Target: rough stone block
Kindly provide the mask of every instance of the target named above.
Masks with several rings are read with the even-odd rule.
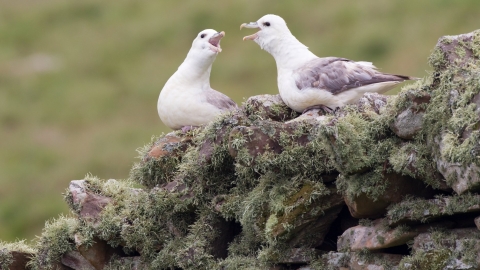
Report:
[[[437,260],[436,264],[443,264],[445,269],[480,269],[480,233],[477,228],[465,228],[461,229],[455,229],[446,231],[442,231],[423,233],[415,237],[414,243],[412,247],[413,255],[421,254],[420,262],[422,262],[426,264],[433,263],[433,257]]]
[[[466,194],[462,195],[459,195],[447,197],[438,197],[434,199],[427,200],[421,199],[408,199],[392,206],[387,213],[387,218],[389,226],[394,226],[405,223],[409,224],[423,222],[428,222],[433,220],[437,220],[443,217],[469,213],[480,212],[480,195],[474,194]]]
[[[452,226],[452,222],[445,222],[434,224],[425,224],[410,228],[401,228],[403,227],[391,228],[387,227],[386,221],[382,219],[379,219],[372,222],[372,225],[368,226],[360,225],[353,227],[345,231],[338,239],[337,246],[338,250],[342,250],[361,251],[362,249],[377,250],[402,245],[413,239],[416,236],[421,233],[426,231],[431,228],[448,226]]]
[[[342,196],[337,193],[336,189],[332,188],[330,194],[319,198],[312,202],[307,201],[313,191],[311,186],[305,185],[295,194],[291,196],[285,206],[291,210],[281,215],[271,214],[266,223],[265,233],[269,239],[275,239],[280,238],[285,243],[292,247],[304,246],[307,247],[315,247],[321,245],[329,229],[331,224],[337,217],[341,210],[344,203]]]
[[[248,98],[246,102],[243,105],[247,116],[256,119],[279,121],[284,122],[295,118],[298,114],[287,106],[283,101],[279,95],[269,95],[259,95]]]
[[[345,253],[337,252],[331,252],[327,254],[326,259],[325,266],[329,269],[352,270],[396,270],[402,258],[402,255],[395,254],[379,253],[372,253],[367,256],[362,256],[356,252],[349,252]]]
[[[425,186],[423,182],[408,176],[392,173],[385,173],[384,177],[388,184],[386,191],[381,196],[375,200],[362,193],[362,194],[352,199],[345,195],[345,201],[349,209],[352,216],[356,218],[378,218],[384,215],[387,211],[388,206],[394,203],[400,202],[407,195],[421,196],[426,198],[433,196],[433,190]]]
[[[192,137],[179,134],[178,132],[171,132],[166,135],[155,142],[144,158],[144,162],[151,158],[159,159],[165,157],[179,156],[186,150],[188,146],[192,144]]]
[[[62,256],[61,261],[62,264],[71,268],[75,270],[97,270],[92,264],[77,251],[70,251]]]
[[[113,200],[111,198],[99,195],[87,190],[85,184],[85,180],[72,180],[69,186],[69,189],[74,207],[79,216],[95,225],[97,224],[99,216],[104,207],[109,204]]]
[[[399,137],[405,139],[411,139],[421,131],[423,127],[423,119],[425,112],[425,110],[431,98],[429,93],[424,92],[416,90],[411,90],[404,92],[400,93],[398,98],[407,104],[407,106],[403,111],[398,112],[394,120],[390,126],[393,132]]]

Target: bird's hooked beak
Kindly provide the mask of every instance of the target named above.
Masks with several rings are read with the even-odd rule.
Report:
[[[215,34],[210,38],[208,42],[209,42],[211,46],[210,47],[211,50],[218,53],[222,51],[221,47],[220,46],[220,40],[225,36],[225,32],[223,31],[220,32]]]
[[[255,28],[259,29],[261,27],[259,27],[257,22],[251,22],[249,23],[244,23],[240,26],[240,30],[245,27],[246,28]],[[258,31],[257,33],[247,36],[243,37],[243,40],[255,40],[258,36]]]

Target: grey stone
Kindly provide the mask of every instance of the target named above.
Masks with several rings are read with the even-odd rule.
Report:
[[[105,206],[109,204],[112,200],[111,198],[104,196],[98,195],[86,189],[85,180],[72,180],[69,186],[69,190],[72,197],[72,201],[75,209],[79,216],[90,222],[95,226],[98,225],[98,219],[101,212]]]
[[[11,253],[13,261],[9,266],[9,270],[23,270],[28,268],[26,266],[29,261],[30,261],[30,257],[33,255],[30,253],[16,251],[12,251],[9,253]]]
[[[429,229],[439,227],[452,226],[452,222],[444,222],[432,224],[425,224],[410,228],[388,228],[385,219],[379,219],[372,222],[370,226],[359,225],[348,229],[338,238],[337,245],[338,250],[348,249],[354,251],[361,251],[362,249],[377,250],[402,245],[413,239],[417,235],[428,230]]]
[[[447,255],[443,260],[445,264],[444,269],[480,269],[480,233],[477,228],[466,228],[462,229],[455,229],[443,232],[443,235],[434,236],[435,233],[423,233],[415,237],[413,246],[411,251],[416,252],[421,250],[426,257],[440,250],[445,250]],[[466,256],[467,252],[471,255]]]
[[[296,128],[296,124],[291,124],[289,125],[277,122],[263,121],[258,124],[262,127],[252,126],[247,127],[245,126],[237,126],[230,131],[229,140],[229,152],[232,157],[236,158],[240,149],[246,150],[251,158],[248,164],[241,164],[245,166],[250,166],[254,164],[256,157],[268,151],[277,154],[282,152],[283,148],[280,144],[280,137],[282,133],[289,134],[294,134]],[[310,140],[307,135],[303,135],[295,139],[296,143],[301,146],[305,146]],[[240,145],[236,144],[239,142],[236,139],[240,137],[244,138]]]
[[[341,195],[337,193],[336,189],[332,188],[330,194],[319,198],[312,202],[305,200],[310,194],[307,192],[313,192],[306,186],[305,186],[287,200],[296,202],[291,211],[282,215],[271,214],[266,223],[265,234],[268,239],[282,239],[281,241],[292,247],[304,246],[305,247],[315,247],[322,244],[332,222],[336,219],[344,204],[344,202]]]
[[[480,231],[480,216],[479,216],[475,218],[474,221],[475,224],[478,230],[479,229]]]
[[[152,158],[159,159],[163,157],[176,157],[181,155],[186,150],[188,146],[192,144],[192,137],[184,135],[179,134],[176,132],[170,132],[163,137],[159,139],[153,144],[151,148],[147,154],[144,158],[144,162]]]
[[[286,264],[305,264],[310,262],[314,259],[321,254],[321,251],[311,248],[293,248],[288,251],[282,254],[282,257],[275,263]]]
[[[424,112],[415,113],[409,108],[398,115],[395,119],[393,125],[393,129],[397,136],[404,139],[411,139],[422,129],[423,125],[423,120]]]
[[[92,264],[77,251],[70,251],[62,256],[61,261],[62,264],[71,268],[75,270],[97,270]]]
[[[407,223],[409,224],[423,222],[428,222],[433,220],[437,220],[443,217],[476,212],[480,212],[480,195],[473,194],[471,195],[459,195],[451,197],[438,197],[434,199],[426,200],[419,199],[415,200],[407,200],[399,203],[390,208],[387,214],[387,219],[390,226]]]
[[[358,109],[360,112],[364,112],[370,110],[370,111],[374,111],[376,114],[380,114],[381,109],[386,106],[387,102],[387,96],[376,93],[372,93],[368,92],[369,93],[366,93],[359,99],[357,103]]]
[[[480,167],[475,164],[464,164],[456,162],[449,162],[441,158],[437,158],[436,162],[438,171],[447,179],[450,179],[452,189],[458,194],[462,194],[471,191],[476,191],[480,189]],[[443,147],[441,142],[440,147],[441,151]]]
[[[399,137],[405,139],[412,139],[422,130],[423,126],[423,120],[425,112],[426,105],[430,102],[431,98],[429,93],[424,92],[420,90],[409,90],[409,91],[401,93],[399,97],[400,99],[404,99],[407,104],[409,104],[404,110],[399,112],[390,126],[392,131]]]
[[[344,253],[340,252],[329,252],[326,257],[326,266],[330,269],[355,270],[396,270],[402,258],[402,255],[395,254],[379,253],[373,253],[369,254],[368,258],[360,256],[357,252],[348,252]]]
[[[478,85],[466,86],[478,81],[471,79],[468,74],[476,74],[480,62],[478,56],[478,42],[479,30],[465,34],[454,36],[445,36],[440,38],[435,48],[434,53],[442,56],[440,61],[433,61],[433,65],[435,69],[439,74],[445,70],[452,73],[453,83],[450,89],[446,89],[444,94],[448,102],[449,114],[453,115],[444,126],[440,134],[435,134],[434,142],[429,142],[435,147],[434,156],[438,170],[457,193],[461,194],[480,190],[480,164],[477,159],[480,149],[477,137],[471,138],[473,134],[478,134],[480,119],[480,94],[478,92],[468,92],[469,88],[478,89]],[[466,142],[471,151],[461,158],[453,158],[449,155],[452,149]],[[464,115],[466,108],[474,109],[474,114]],[[457,121],[460,119],[466,123],[451,123],[452,120]],[[437,78],[440,82],[442,78]]]
[[[429,197],[433,195],[433,190],[425,185],[423,182],[405,175],[401,175],[396,173],[385,173],[383,178],[388,182],[388,186],[385,192],[380,197],[375,200],[368,197],[363,193],[354,198],[350,198],[346,197],[344,198],[352,216],[356,218],[378,218],[384,215],[387,211],[388,206],[394,203],[399,203],[407,195],[422,196]]]
[[[255,119],[269,120],[278,121],[284,122],[295,118],[298,114],[287,106],[283,101],[278,93],[277,95],[261,95],[253,96],[247,99],[243,106],[248,117],[252,117]]]

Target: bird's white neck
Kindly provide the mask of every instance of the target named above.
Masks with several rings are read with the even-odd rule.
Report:
[[[190,83],[194,87],[206,88],[210,88],[210,75],[213,62],[215,60],[215,56],[209,57],[188,54],[184,61],[179,67],[175,75],[176,79],[186,82]]]
[[[296,69],[312,59],[318,58],[316,55],[309,51],[308,47],[303,44],[299,41],[292,35],[289,33],[281,37],[277,37],[263,44],[262,48],[271,54],[274,58],[276,62],[278,70],[284,69],[288,69],[292,70]]]

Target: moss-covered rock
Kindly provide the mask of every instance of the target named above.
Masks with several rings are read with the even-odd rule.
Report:
[[[439,226],[449,227],[451,233],[460,228],[470,227],[476,229],[474,221],[480,211],[480,144],[480,30],[469,34],[441,38],[429,59],[434,71],[426,77],[404,87],[400,94],[388,97],[367,92],[356,104],[343,107],[329,114],[315,108],[301,115],[286,107],[279,96],[264,95],[249,98],[241,108],[221,116],[205,126],[185,132],[174,132],[157,137],[139,151],[139,161],[133,166],[128,180],[102,180],[89,176],[80,181],[73,181],[64,196],[72,211],[72,215],[48,222],[30,252],[28,265],[33,269],[336,269],[344,267],[352,269],[437,269],[479,266],[473,258],[479,248],[476,233],[464,238],[460,242],[440,241]],[[16,261],[16,251],[6,244],[0,243],[0,267],[11,267]],[[416,242],[433,244],[437,249],[416,248],[409,252],[407,245],[415,237]],[[382,219],[374,222],[356,219],[365,217]],[[429,233],[427,238],[416,236],[421,233]]]
[[[389,225],[408,224],[437,220],[443,217],[446,217],[469,213],[480,212],[480,195],[476,194],[462,194],[464,195],[446,196],[438,196],[434,199],[428,200],[408,197],[403,201],[397,204],[391,206],[386,215],[388,218]]]
[[[152,187],[163,184],[169,181],[176,171],[176,167],[180,162],[182,157],[187,149],[192,143],[192,139],[190,134],[185,134],[178,132],[172,132],[157,138],[153,137],[152,142],[144,147],[138,149],[140,161],[133,166],[130,173],[130,178],[139,183],[148,187]]]
[[[410,227],[405,226],[389,227],[384,219],[379,219],[367,224],[360,225],[347,229],[338,239],[337,248],[340,250],[360,251],[365,249],[370,250],[378,250],[403,245],[405,244],[419,234],[433,228],[443,228],[452,227],[454,223],[446,221],[437,223],[426,224]]]
[[[336,219],[344,204],[342,196],[338,194],[334,188],[328,190],[323,187],[319,188],[310,184],[306,184],[295,193],[287,197],[281,206],[276,206],[285,209],[277,212],[271,210],[265,225],[265,232],[267,240],[272,243],[279,241],[283,242],[292,247],[311,247],[320,246],[323,242],[324,238],[327,233],[332,222]],[[318,198],[314,199],[315,193]]]
[[[275,95],[261,95],[250,97],[243,105],[244,110],[246,115],[253,121],[258,120],[269,120],[283,122],[290,120],[298,116],[300,114],[289,108],[282,100],[279,94]]]
[[[361,270],[369,270],[373,269],[378,270],[394,270],[398,269],[398,265],[402,258],[402,255],[397,254],[377,253],[371,253],[367,251],[363,251],[361,252],[331,252],[322,256],[322,258],[315,261],[307,268],[305,270],[315,269],[334,270],[342,269]]]
[[[383,216],[387,212],[387,208],[391,205],[400,202],[406,196],[421,196],[427,198],[432,197],[434,191],[426,186],[423,182],[408,176],[392,172],[388,174],[386,168],[382,173],[370,172],[365,174],[350,176],[348,179],[340,178],[339,181],[348,181],[349,187],[354,187],[365,191],[353,197],[345,196],[345,201],[349,208],[351,215],[356,218],[377,218]],[[365,185],[369,186],[370,191],[366,188],[360,187]],[[378,192],[378,196],[374,194]],[[379,176],[379,179],[374,178]]]
[[[21,270],[26,269],[28,263],[31,257],[35,255],[36,250],[30,246],[26,244],[24,240],[11,243],[0,242],[0,269]]]
[[[448,36],[440,39],[430,58],[430,63],[434,68],[433,81],[428,87],[432,97],[426,110],[424,118],[425,126],[423,136],[430,147],[433,156],[436,161],[438,169],[446,179],[448,184],[459,194],[480,189],[480,162],[478,158],[480,131],[478,130],[480,118],[478,106],[480,105],[478,95],[480,91],[480,82],[478,78],[480,74],[479,66],[480,62],[479,50],[480,46],[480,31],[458,36]]]
[[[399,265],[401,266],[400,269],[480,269],[480,232],[475,228],[470,229],[438,230],[427,233],[423,233],[416,237],[412,249],[412,255],[403,258]]]

